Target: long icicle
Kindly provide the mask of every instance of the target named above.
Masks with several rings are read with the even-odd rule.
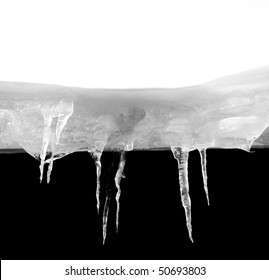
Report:
[[[96,168],[96,192],[97,210],[97,211],[99,215],[100,203],[100,185],[101,167],[101,161],[102,151],[98,150],[94,150],[96,151],[92,152],[92,156],[94,160]]]
[[[124,151],[121,152],[120,160],[117,172],[116,171],[116,175],[114,179],[117,190],[116,199],[117,206],[116,215],[116,230],[118,233],[119,219],[120,203],[119,199],[120,200],[121,191],[120,184],[122,178],[124,178],[123,172],[126,161],[126,152]]]
[[[204,148],[200,149],[198,149],[200,155],[202,171],[203,182],[204,186],[204,190],[206,195],[208,205],[209,207],[209,198],[207,182],[207,170],[206,165],[207,161],[206,156],[206,149]]]
[[[188,172],[188,161],[189,151],[183,149],[179,147],[171,147],[171,150],[175,159],[176,159],[178,163],[179,177],[180,189],[182,205],[183,205],[185,212],[186,219],[186,223],[190,240],[193,242],[192,234],[191,215],[191,202],[189,194]]]

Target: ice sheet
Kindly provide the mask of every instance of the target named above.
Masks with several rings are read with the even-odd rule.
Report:
[[[37,158],[42,152],[42,148],[46,147],[46,152],[61,155],[80,150],[95,150],[95,142],[101,142],[105,144],[105,149],[119,149],[123,150],[129,147],[136,149],[164,149],[173,146],[180,146],[188,149],[217,147],[222,148],[239,148],[248,150],[253,141],[258,138],[269,125],[269,66],[252,70],[191,87],[170,89],[94,89],[72,88],[50,85],[4,82],[0,82],[0,149],[15,149],[22,148]],[[268,132],[254,144],[258,146],[269,146]]]

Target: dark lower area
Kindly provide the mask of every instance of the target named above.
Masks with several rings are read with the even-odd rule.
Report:
[[[203,187],[199,155],[197,151],[190,152],[189,161],[189,173],[190,195],[192,203],[192,219],[194,244],[189,240],[185,222],[184,210],[181,204],[179,188],[177,163],[170,151],[128,151],[125,169],[126,178],[121,183],[122,188],[119,232],[115,234],[115,215],[116,211],[114,177],[120,155],[114,152],[105,152],[102,157],[103,170],[101,181],[102,185],[101,208],[103,207],[106,189],[111,192],[111,198],[108,225],[108,235],[105,245],[102,245],[102,217],[97,215],[95,195],[96,177],[94,161],[86,152],[75,153],[55,161],[50,184],[39,184],[39,162],[25,153],[0,155],[1,173],[1,259],[269,259],[269,241],[268,216],[269,212],[268,167],[269,149],[257,149],[254,154],[236,150],[211,149],[207,151],[208,159],[208,185],[211,204],[208,208]]]

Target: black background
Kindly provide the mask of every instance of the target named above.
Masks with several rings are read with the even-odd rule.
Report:
[[[87,152],[78,152],[55,161],[50,184],[39,184],[39,162],[26,153],[0,154],[1,198],[1,259],[268,259],[269,245],[268,213],[269,215],[268,167],[269,149],[258,149],[252,154],[240,150],[208,149],[208,185],[211,204],[208,208],[203,187],[199,155],[197,151],[190,152],[189,161],[189,173],[190,195],[192,203],[192,220],[194,245],[190,242],[185,223],[185,216],[180,197],[177,163],[170,151],[132,151],[127,153],[125,172],[126,177],[121,184],[122,189],[119,233],[115,234],[115,220],[116,204],[114,198],[116,191],[113,180],[118,164],[119,154],[114,152],[104,152],[102,158],[102,186],[101,207],[103,207],[105,189],[110,184],[112,190],[106,244],[102,246],[102,233],[101,216],[96,215],[95,184],[96,177],[94,161]]]

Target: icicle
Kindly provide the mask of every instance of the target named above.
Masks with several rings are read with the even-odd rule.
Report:
[[[45,163],[49,163],[48,169],[47,172],[47,183],[51,182],[50,181],[51,174],[53,167],[54,155],[48,160],[45,161],[46,154],[47,152],[47,148],[49,144],[50,136],[50,128],[52,121],[53,117],[58,117],[58,119],[56,129],[56,144],[59,144],[59,141],[61,133],[69,118],[72,115],[73,111],[73,102],[71,103],[65,103],[61,100],[59,105],[55,107],[50,108],[50,110],[42,108],[44,120],[45,125],[43,139],[42,151],[40,155],[41,162],[40,167],[40,182],[42,181],[43,177],[43,173],[44,165]],[[54,149],[54,141],[52,144]]]
[[[50,128],[52,121],[52,116],[50,110],[49,112],[44,109],[43,110],[44,123],[44,127],[43,140],[42,147],[40,155],[40,167],[39,165],[40,173],[40,184],[42,181],[43,177],[43,173],[45,161],[47,150],[49,144],[50,134]]]
[[[92,156],[94,160],[96,168],[96,191],[97,209],[99,215],[100,203],[100,185],[101,167],[101,161],[102,151],[98,150],[94,150],[96,151],[92,152]]]
[[[178,163],[179,177],[180,189],[182,205],[183,205],[185,211],[186,221],[188,231],[190,240],[193,242],[192,234],[191,215],[191,201],[189,195],[188,171],[188,161],[189,151],[186,150],[179,147],[171,147],[171,150],[175,159],[176,159]]]
[[[53,167],[54,156],[52,156],[49,160],[49,164],[47,172],[47,184],[49,184],[50,180],[51,174]]]
[[[198,149],[200,156],[201,161],[202,173],[204,188],[207,200],[208,205],[209,207],[209,197],[207,183],[207,175],[206,160],[207,162],[206,157],[206,149],[204,148],[200,149]]]
[[[40,163],[39,167],[40,171],[40,184],[42,182],[43,178],[44,163],[44,159],[41,158],[41,155],[40,158]]]
[[[119,201],[121,193],[120,182],[121,182],[121,178],[124,178],[124,176],[123,172],[126,161],[126,152],[122,150],[120,160],[118,168],[116,175],[114,179],[117,190],[116,199],[117,204],[116,217],[116,231],[118,232],[119,221],[119,217],[120,203]]]
[[[103,244],[105,243],[107,231],[107,223],[109,210],[110,196],[110,191],[107,190],[105,203],[103,213],[103,227],[102,225],[103,233]]]
[[[90,152],[94,160],[96,168],[96,193],[97,209],[99,215],[100,203],[100,185],[101,169],[102,165],[101,164],[101,159],[102,153],[105,147],[106,143],[106,141],[96,141],[95,144],[95,149],[92,151],[89,150],[88,152]]]

